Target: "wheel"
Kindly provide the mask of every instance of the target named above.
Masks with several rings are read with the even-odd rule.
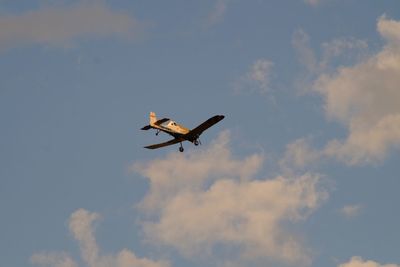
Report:
[[[179,147],[179,151],[182,152],[184,151],[184,148],[183,147]]]
[[[198,146],[199,145],[199,141],[197,140],[195,140],[194,143],[195,146]]]

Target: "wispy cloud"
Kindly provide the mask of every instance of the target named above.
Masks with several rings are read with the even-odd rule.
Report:
[[[247,92],[251,92],[266,93],[269,89],[271,81],[272,71],[274,64],[272,61],[266,59],[260,58],[255,61],[250,67],[247,73],[238,79],[234,85],[236,93]]]
[[[294,47],[295,51],[297,54],[298,59],[302,65],[306,67],[307,71],[311,73],[315,73],[317,70],[318,65],[315,53],[314,52],[311,48],[310,45],[310,37],[304,30],[300,29],[296,31],[295,31],[292,38],[292,46]]]
[[[31,258],[31,263],[41,266],[58,267],[78,267],[77,263],[66,253],[64,252],[41,252],[43,253],[38,253],[34,254]]]
[[[170,263],[163,261],[155,261],[145,258],[138,258],[134,253],[127,249],[124,249],[115,255],[110,254],[102,255],[94,235],[94,224],[100,217],[100,215],[96,213],[90,212],[84,209],[79,209],[72,214],[69,220],[69,229],[74,237],[78,242],[80,249],[82,259],[86,266],[91,267],[111,267],[109,266],[122,267],[134,266],[143,267],[168,267]],[[78,267],[78,265],[69,255],[64,252],[40,252],[31,256],[31,263],[41,266],[64,267]]]
[[[319,64],[319,68],[323,71],[327,69],[331,63],[331,61],[338,57],[343,56],[353,58],[357,60],[362,57],[363,51],[367,51],[368,45],[366,41],[350,37],[351,38],[337,38],[332,40],[328,42],[324,42],[322,45],[322,49],[323,55],[320,63]]]
[[[292,39],[292,45],[294,48],[299,61],[306,69],[309,76],[314,77],[315,75],[319,75],[330,70],[332,63],[332,61],[339,57],[350,58],[357,60],[362,57],[363,52],[369,47],[366,41],[353,38],[337,38],[321,44],[321,57],[318,58],[315,51],[311,48],[309,35],[303,29],[299,29],[294,32]]]
[[[29,11],[19,14],[0,15],[0,48],[5,49],[20,45],[38,44],[42,45],[61,46],[69,45],[74,40],[78,38],[102,38],[112,36],[128,38],[135,37],[140,27],[138,22],[130,15],[122,11],[113,10],[106,6],[105,1],[84,1],[82,0],[72,5],[58,6],[44,6],[38,9]]]
[[[286,146],[286,150],[283,157],[280,161],[279,164],[282,170],[286,171],[290,171],[298,169],[302,170],[316,162],[318,162],[322,155],[321,151],[314,149],[310,143],[310,138],[300,138],[291,143]]]
[[[399,267],[400,265],[394,264],[381,264],[377,262],[370,260],[364,260],[360,257],[358,256],[354,256],[347,262],[339,265],[339,267]]]
[[[208,15],[205,21],[204,26],[207,28],[211,27],[223,20],[224,17],[226,12],[227,6],[230,0],[216,0],[215,4],[212,10]]]
[[[186,257],[212,257],[215,247],[223,247],[229,255],[229,261],[235,260],[251,262],[270,260],[288,263],[307,264],[311,261],[311,252],[296,235],[284,226],[304,221],[327,197],[327,193],[320,185],[321,176],[308,173],[294,177],[279,176],[272,178],[256,179],[255,175],[262,165],[264,156],[255,154],[242,159],[233,159],[229,147],[229,133],[223,132],[216,141],[203,151],[185,155],[173,153],[164,158],[136,165],[132,168],[150,180],[150,191],[140,205],[141,210],[151,216],[143,221],[143,228],[148,240],[156,244],[174,248]]]
[[[340,212],[344,217],[349,218],[353,218],[359,215],[362,209],[362,206],[360,205],[347,205],[340,209]]]

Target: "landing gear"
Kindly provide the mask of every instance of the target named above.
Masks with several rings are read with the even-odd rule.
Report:
[[[160,130],[157,130],[155,135],[156,135],[157,137],[160,132]]]
[[[197,145],[201,144],[201,142],[198,135],[197,137],[196,135],[196,137],[193,142],[195,146],[199,146]]]
[[[184,150],[184,149],[181,145],[179,148],[180,153],[181,152],[185,151]]]

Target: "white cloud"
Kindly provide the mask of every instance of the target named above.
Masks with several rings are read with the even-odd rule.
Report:
[[[327,192],[319,187],[321,176],[309,173],[296,177],[286,177],[278,176],[274,178],[255,179],[255,175],[261,166],[263,157],[257,154],[241,159],[233,159],[228,146],[229,136],[225,131],[210,147],[195,154],[183,155],[179,153],[170,154],[166,158],[135,165],[134,169],[150,180],[150,192],[144,199],[140,206],[144,212],[148,212],[150,217],[143,222],[143,228],[148,240],[158,245],[164,245],[174,248],[186,257],[211,257],[216,246],[227,250],[231,264],[234,258],[245,261],[271,260],[299,264],[308,264],[311,260],[310,250],[295,233],[287,229],[284,225],[296,224],[306,219],[327,197]]]
[[[388,19],[384,14],[378,21],[377,27],[378,31],[383,37],[389,41],[389,44],[394,44],[398,46],[400,42],[400,23],[397,21],[390,19]]]
[[[39,9],[30,11],[20,14],[4,15],[0,15],[0,48],[6,49],[17,45],[36,44],[58,46],[63,46],[67,45],[76,38],[95,37],[106,37],[113,36],[130,38],[137,33],[139,26],[138,22],[125,12],[112,10],[105,5],[104,1],[83,1],[83,0],[69,6],[44,6]]]
[[[140,207],[147,211],[159,211],[164,208],[165,203],[171,200],[178,193],[187,190],[201,190],[217,179],[228,175],[236,178],[240,180],[245,180],[257,173],[261,167],[263,159],[262,155],[257,154],[247,157],[243,160],[237,160],[233,158],[228,147],[230,136],[229,131],[223,131],[219,136],[217,140],[210,144],[209,149],[203,150],[196,150],[194,154],[189,151],[183,153],[174,153],[170,154],[164,159],[160,159],[145,163],[136,163],[131,169],[139,172],[144,176],[148,178],[150,183],[150,191],[140,205]]]
[[[272,69],[274,64],[272,61],[265,59],[257,59],[251,66],[249,70],[245,75],[241,77],[235,85],[236,92],[252,91],[256,91],[261,93],[265,93],[268,91],[271,80]]]
[[[353,218],[359,215],[361,211],[362,207],[361,205],[347,205],[340,209],[340,212],[344,217],[349,218]]]
[[[72,214],[69,221],[69,228],[75,238],[79,244],[82,257],[88,266],[96,266],[99,256],[99,249],[96,242],[94,235],[93,223],[100,217],[97,213],[91,213],[83,209],[79,209]]]
[[[326,147],[325,151],[326,155],[335,157],[349,164],[371,163],[383,160],[389,151],[400,146],[400,86],[400,30],[400,22],[391,20],[381,17],[378,22],[378,32],[387,40],[387,45],[377,54],[351,67],[341,67],[333,74],[321,74],[314,85],[314,90],[323,96],[325,103],[325,110],[328,117],[342,122],[348,129],[349,133],[346,140],[332,140]]]
[[[75,239],[78,241],[82,258],[86,266],[91,267],[108,267],[112,266],[119,267],[168,267],[170,263],[163,261],[155,261],[145,258],[139,258],[132,252],[127,249],[124,249],[115,255],[102,255],[99,248],[94,235],[94,223],[100,218],[99,214],[90,212],[84,209],[79,209],[72,214],[69,221],[69,228]],[[31,258],[32,263],[42,266],[65,267],[76,267],[78,266],[72,258],[65,253],[42,252],[34,254]]]
[[[333,157],[350,165],[381,162],[388,153],[400,147],[400,91],[398,85],[400,81],[400,22],[388,19],[384,16],[378,19],[377,27],[378,31],[387,43],[380,52],[368,57],[364,53],[368,47],[365,41],[349,38],[336,39],[322,44],[322,55],[319,61],[309,43],[309,37],[302,29],[295,32],[292,43],[298,55],[299,61],[307,70],[307,75],[301,82],[304,92],[312,90],[322,95],[324,102],[324,107],[328,118],[341,122],[348,130],[348,136],[344,139],[333,139],[319,152],[320,156]],[[292,159],[293,163],[301,163],[298,156],[311,153],[310,157],[314,156],[316,151],[302,144],[295,143],[296,146],[288,148],[284,160]],[[341,66],[334,69],[333,62],[339,56],[347,63],[351,58],[359,63],[346,67]]]
[[[399,267],[400,265],[394,264],[381,264],[377,262],[370,260],[364,260],[360,257],[356,256],[354,256],[347,262],[339,265],[339,267]]]

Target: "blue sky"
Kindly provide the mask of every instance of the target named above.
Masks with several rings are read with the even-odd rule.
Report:
[[[52,266],[56,267],[89,266],[147,267],[176,266],[324,266],[363,267],[400,266],[398,248],[400,216],[399,208],[400,89],[400,4],[398,0],[364,1],[317,0],[263,1],[224,0],[196,1],[61,0],[14,1],[0,0],[0,266]],[[149,111],[155,111],[159,117],[170,117],[191,129],[215,114],[225,114],[225,119],[201,135],[202,147],[184,143],[185,153],[178,153],[178,145],[150,151],[142,146],[168,140],[168,135],[139,131],[148,121]]]

